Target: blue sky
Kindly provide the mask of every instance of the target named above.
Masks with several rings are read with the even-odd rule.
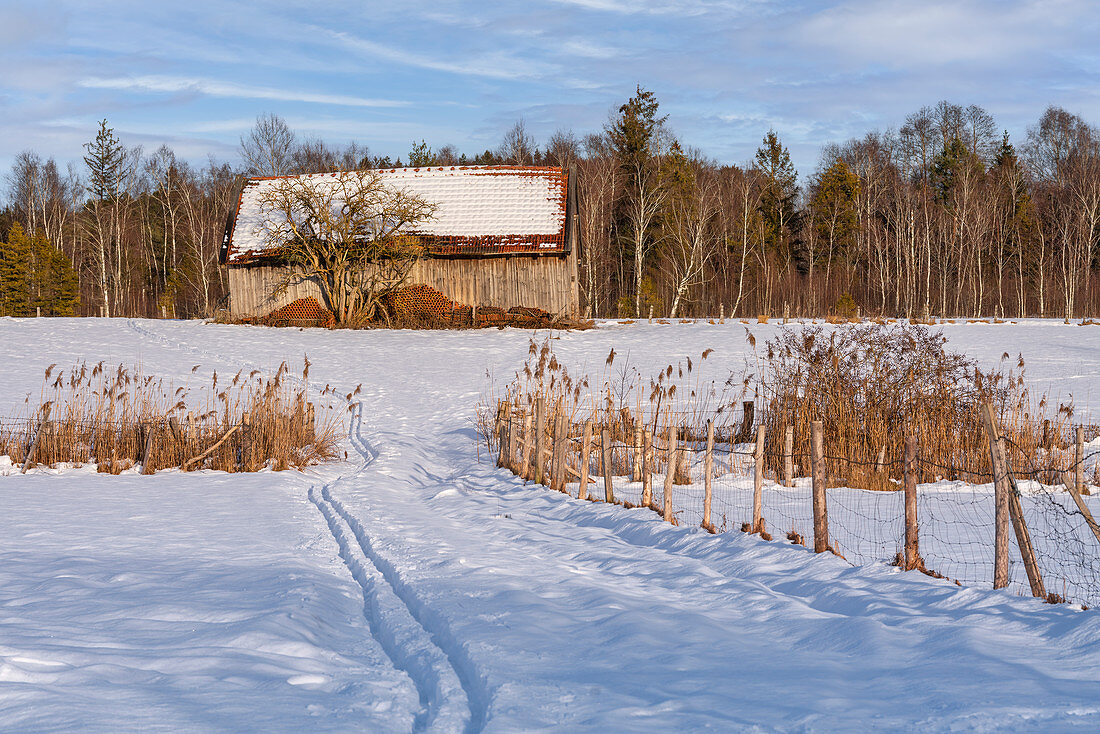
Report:
[[[654,91],[680,140],[730,164],[749,160],[768,128],[777,130],[803,176],[813,170],[822,144],[900,125],[906,114],[942,99],[984,106],[1018,141],[1047,105],[1056,104],[1100,124],[1100,4],[1086,0],[959,0],[735,1],[561,0],[554,2],[286,2],[76,2],[0,0],[0,171],[9,169],[13,155],[28,147],[60,161],[77,160],[100,118],[106,117],[125,143],[150,149],[167,142],[183,157],[235,159],[238,139],[262,112],[276,112],[300,133],[342,144],[354,139],[378,153],[405,157],[414,139],[475,152],[494,146],[520,117],[540,143],[560,127],[582,133],[598,129],[638,83]]]

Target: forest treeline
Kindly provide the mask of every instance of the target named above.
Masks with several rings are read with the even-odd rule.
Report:
[[[376,156],[359,143],[337,146],[318,139],[301,139],[276,115],[263,115],[240,141],[240,164],[184,162],[166,145],[150,153],[123,145],[105,119],[82,160],[65,168],[33,151],[21,152],[7,175],[7,205],[0,215],[0,314],[58,314],[208,317],[226,298],[227,279],[216,258],[241,177],[384,167],[472,164],[557,165],[578,170],[581,232],[580,269],[582,302],[589,316],[618,316],[811,315],[854,312],[895,316],[1096,316],[1100,311],[1097,280],[1100,227],[1100,131],[1076,115],[1054,106],[1042,113],[1017,145],[983,108],[942,102],[911,113],[898,128],[824,146],[816,169],[801,180],[778,133],[767,130],[753,158],[742,165],[719,165],[702,151],[680,145],[653,92],[638,88],[600,130],[581,135],[561,129],[539,146],[521,120],[508,132],[498,148],[469,157],[448,145],[434,150],[426,141],[414,143],[405,161]]]

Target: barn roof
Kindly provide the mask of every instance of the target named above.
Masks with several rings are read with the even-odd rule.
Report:
[[[421,197],[438,207],[432,219],[418,226],[415,232],[426,244],[429,254],[438,256],[511,254],[516,253],[549,254],[566,250],[567,177],[562,168],[502,166],[448,166],[443,167],[386,169],[379,170],[384,183]],[[221,259],[230,264],[244,264],[278,256],[278,246],[265,241],[262,213],[259,204],[259,193],[282,177],[251,178],[243,185],[236,212],[227,226]],[[339,174],[305,174],[299,178],[322,182]]]

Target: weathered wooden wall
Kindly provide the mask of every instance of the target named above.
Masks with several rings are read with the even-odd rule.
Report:
[[[518,255],[462,259],[427,258],[420,261],[410,273],[409,282],[428,284],[459,304],[507,308],[518,306],[539,308],[558,315],[579,316],[579,289],[577,267],[577,248],[573,247],[568,255],[536,256]],[[281,268],[263,266],[229,266],[230,312],[236,318],[263,316],[299,298],[313,297],[323,304],[318,287],[313,282],[302,282],[291,287],[278,298],[270,295],[284,272]]]

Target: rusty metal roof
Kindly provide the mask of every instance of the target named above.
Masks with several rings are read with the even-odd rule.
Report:
[[[431,256],[471,256],[521,253],[542,254],[561,253],[566,247],[567,174],[560,168],[504,166],[447,166],[377,170],[385,184],[404,190],[436,205],[435,215],[410,233],[420,236]],[[278,258],[279,244],[268,237],[259,203],[259,193],[274,182],[288,177],[251,178],[243,185],[235,216],[227,228],[223,249],[225,263],[238,265]],[[325,180],[341,174],[326,173],[298,176],[322,185]]]

